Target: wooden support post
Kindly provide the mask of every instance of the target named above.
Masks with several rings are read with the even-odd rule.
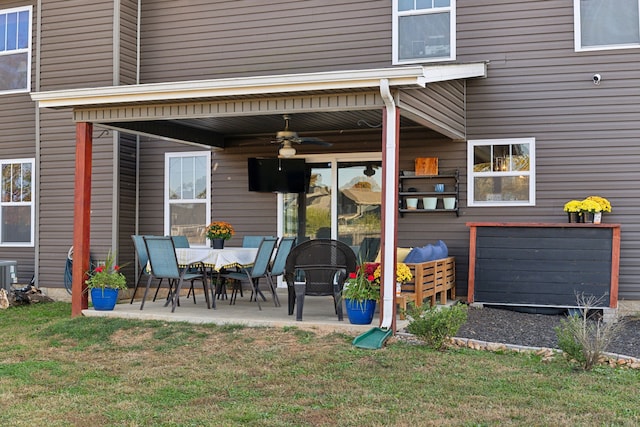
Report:
[[[90,248],[90,228],[91,194],[92,148],[92,138],[93,124],[84,122],[76,123],[76,151],[75,174],[74,219],[72,285],[72,318],[82,314],[82,310],[88,308],[88,296],[85,281],[87,272],[89,268]]]

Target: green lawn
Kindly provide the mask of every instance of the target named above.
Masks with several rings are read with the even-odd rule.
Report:
[[[543,363],[537,355],[497,353],[458,349],[439,352],[393,339],[381,350],[363,350],[351,346],[352,335],[314,333],[294,328],[283,329],[251,328],[97,318],[70,318],[70,304],[54,303],[0,310],[0,398],[0,425],[7,426],[289,426],[410,426],[433,425],[471,426],[484,425],[616,425],[627,426],[640,425],[640,371],[600,366],[590,372],[579,371],[559,358]]]

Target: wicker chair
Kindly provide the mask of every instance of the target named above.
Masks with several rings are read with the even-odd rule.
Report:
[[[347,245],[340,241],[329,239],[317,239],[304,242],[293,248],[287,258],[285,268],[285,278],[288,289],[288,303],[289,315],[293,314],[294,307],[297,303],[296,320],[301,321],[305,296],[333,296],[334,302],[334,308],[339,320],[343,321],[343,315],[341,299],[341,292],[345,281],[349,273],[355,271],[357,263],[354,251]]]

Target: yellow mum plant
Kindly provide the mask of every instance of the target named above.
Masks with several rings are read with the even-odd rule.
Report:
[[[583,210],[582,207],[582,201],[574,200],[572,200],[564,204],[564,211],[567,212],[579,212]]]
[[[603,212],[611,212],[612,208],[610,203],[606,198],[598,196],[590,196],[585,199],[586,200],[590,200],[595,202],[599,204],[600,206],[600,211]]]
[[[587,212],[595,213],[596,212],[601,212],[602,210],[601,205],[597,202],[593,200],[587,199],[586,199],[582,201],[582,211]]]
[[[408,266],[404,263],[397,263],[396,268],[396,281],[401,283],[405,283],[413,279],[412,274]],[[381,272],[380,264],[378,265],[373,274],[374,278],[378,281],[380,280]]]

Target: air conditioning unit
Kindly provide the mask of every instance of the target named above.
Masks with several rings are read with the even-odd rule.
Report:
[[[13,284],[17,283],[17,261],[0,260],[0,287],[8,291],[12,290],[11,289]]]

